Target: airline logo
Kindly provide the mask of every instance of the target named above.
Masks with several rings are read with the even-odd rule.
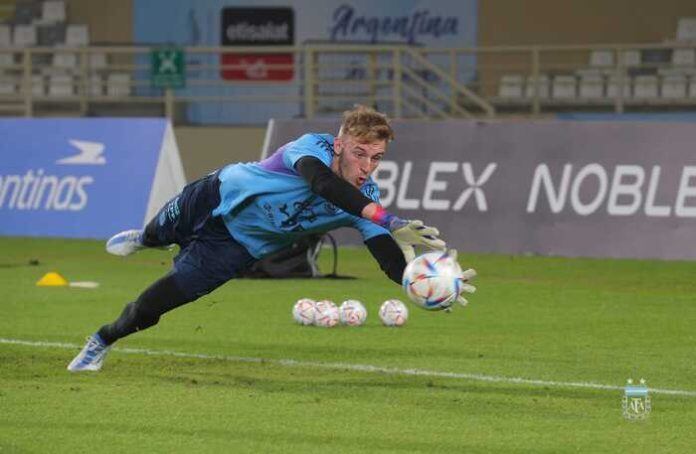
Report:
[[[69,143],[78,150],[78,154],[57,160],[55,164],[96,165],[102,165],[106,164],[106,158],[102,155],[105,148],[104,143],[75,140],[69,140]]]
[[[49,173],[43,168],[29,169],[23,174],[0,174],[0,210],[71,211],[82,211],[88,205],[88,187],[94,183],[94,178],[90,175],[59,174],[60,172]],[[105,143],[71,139],[67,141],[76,153],[57,160],[54,164],[62,166],[103,166],[107,162],[104,155]]]

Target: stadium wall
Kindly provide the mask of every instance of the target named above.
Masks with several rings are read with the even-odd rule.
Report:
[[[192,181],[223,165],[233,162],[242,162],[258,160],[265,133],[265,127],[175,127],[175,133],[187,181]]]
[[[572,1],[542,0],[528,0],[521,2],[506,0],[485,0],[478,3],[478,46],[512,45],[620,43],[660,42],[674,38],[678,17],[696,16],[696,2],[681,0],[618,0],[609,2],[601,0]],[[67,0],[69,20],[74,23],[89,23],[94,42],[133,43],[133,0]]]
[[[479,45],[484,46],[511,45],[548,45],[616,43],[655,43],[674,39],[678,18],[696,16],[696,2],[681,0],[615,0],[611,1],[601,0],[569,1],[547,0],[527,0],[523,2],[504,0],[486,0],[479,3]]]
[[[66,0],[68,23],[89,24],[91,42],[97,44],[131,44],[133,40],[133,2],[129,0]]]

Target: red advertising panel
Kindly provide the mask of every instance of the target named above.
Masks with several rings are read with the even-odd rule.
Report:
[[[282,46],[294,44],[294,13],[292,8],[282,7],[259,7],[255,8],[237,7],[227,7],[222,10],[221,23],[221,42],[223,46]],[[294,78],[293,53],[261,53],[257,54],[226,52],[221,55],[221,65],[234,65],[234,68],[222,68],[221,77],[226,80],[275,81],[288,81]],[[274,69],[273,65],[288,65]]]

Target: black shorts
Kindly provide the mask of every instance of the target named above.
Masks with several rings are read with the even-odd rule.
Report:
[[[173,274],[180,289],[193,299],[209,293],[251,266],[255,260],[248,251],[231,236],[221,217],[213,216],[212,211],[220,204],[219,180],[216,172],[187,185],[179,195],[170,200],[146,226],[144,240],[145,246],[154,247],[175,244],[180,246],[180,252],[174,259]]]

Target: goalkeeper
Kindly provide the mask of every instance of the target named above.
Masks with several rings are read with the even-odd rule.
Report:
[[[345,113],[338,135],[309,133],[280,147],[274,154],[259,162],[228,165],[186,186],[180,194],[165,205],[143,230],[124,231],[110,238],[106,247],[109,253],[125,256],[143,248],[160,247],[176,244],[181,246],[171,271],[148,287],[136,300],[126,305],[120,316],[114,322],[105,325],[88,338],[86,345],[67,367],[72,372],[99,370],[111,345],[125,336],[155,325],[163,314],[211,292],[249,267],[258,259],[289,246],[301,235],[326,232],[341,227],[352,227],[358,230],[371,253],[389,278],[399,284],[407,261],[414,257],[414,245],[432,249],[445,249],[437,229],[424,226],[421,222],[401,219],[387,212],[379,203],[379,189],[370,177],[385,154],[387,145],[395,136],[385,115],[367,107],[359,106]]]

